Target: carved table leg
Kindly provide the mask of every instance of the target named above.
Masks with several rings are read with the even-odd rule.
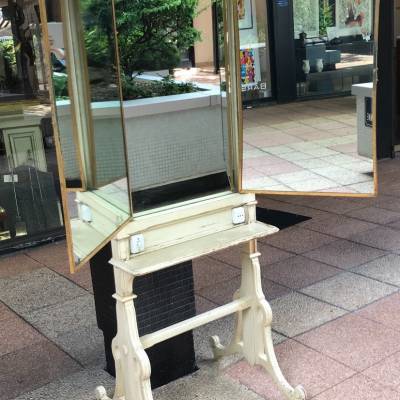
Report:
[[[115,389],[114,400],[153,400],[150,380],[151,372],[150,362],[147,355],[142,346],[139,335],[134,304],[133,283],[133,276],[114,266],[114,271],[116,290],[115,296],[116,301],[118,332],[116,337],[113,342],[112,348],[116,366],[116,385]],[[99,387],[96,391],[97,400],[108,400],[104,388]]]
[[[283,374],[276,359],[272,337],[272,311],[270,306],[266,300],[262,290],[260,266],[259,259],[260,255],[257,251],[257,241],[253,240],[245,244],[242,253],[242,281],[239,293],[239,297],[250,297],[254,299],[253,305],[248,309],[238,313],[237,318],[237,324],[235,336],[231,344],[226,347],[221,346],[218,337],[213,337],[212,342],[214,349],[214,354],[216,358],[232,354],[236,352],[242,353],[250,365],[259,365],[265,369],[271,376],[281,392],[288,400],[303,400],[307,397],[302,386],[298,386],[294,388],[288,383]]]
[[[222,346],[219,336],[211,336],[210,341],[212,348],[214,357],[216,360],[223,357],[228,356],[239,353],[243,353],[242,331],[243,327],[243,314],[241,311],[237,313],[236,318],[234,332],[234,336],[231,342],[228,346]],[[240,291],[237,291],[234,296],[234,300],[239,299],[240,297]]]

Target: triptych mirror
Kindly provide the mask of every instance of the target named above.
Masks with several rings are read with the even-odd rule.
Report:
[[[179,10],[180,5],[143,11],[139,6],[127,13],[125,7],[135,2],[60,0],[41,4],[47,23],[43,30],[47,41],[54,96],[54,122],[58,138],[60,162],[65,189],[64,204],[69,224],[70,250],[75,262],[72,269],[79,268],[122,226],[139,213],[218,193],[241,192],[351,196],[371,196],[376,192],[375,79],[377,46],[378,4],[372,0],[343,1],[305,0],[276,1],[260,0],[211,1],[203,8]],[[278,16],[283,23],[278,26],[274,22]],[[321,7],[328,19],[321,19]]]

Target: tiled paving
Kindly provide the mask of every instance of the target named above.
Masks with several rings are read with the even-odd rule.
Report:
[[[357,147],[357,118],[355,97],[349,96],[343,98],[319,100],[248,109],[244,111],[244,179],[243,184],[246,189],[290,192],[295,191],[363,193],[373,193],[373,160],[359,155]]]
[[[380,162],[380,196],[375,199],[363,199],[284,197],[259,197],[260,206],[304,215],[313,218],[260,241],[262,279],[264,290],[274,312],[273,333],[277,355],[283,371],[292,384],[304,384],[311,399],[320,400],[393,400],[400,399],[400,193],[399,160]],[[102,336],[96,325],[89,268],[84,269],[77,275],[69,276],[65,244],[60,243],[26,251],[0,259],[0,400],[94,400],[93,389],[103,383],[111,392],[114,381],[104,370],[104,360]],[[283,400],[268,377],[258,368],[251,367],[238,357],[232,357],[219,363],[212,362],[208,337],[217,333],[225,343],[229,338],[235,319],[229,317],[195,330],[196,355],[200,369],[194,374],[154,391],[155,400],[211,400]],[[240,284],[240,250],[236,248],[194,261],[197,312],[203,312],[229,301]]]

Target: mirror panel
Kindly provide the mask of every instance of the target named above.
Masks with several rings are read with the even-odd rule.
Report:
[[[228,137],[227,128],[224,55],[224,31],[223,2],[203,2],[198,8],[190,6],[185,7],[179,2],[169,8],[149,8],[144,4],[138,3],[132,11],[136,24],[127,16],[124,2],[116,2],[116,8],[121,56],[121,69],[124,85],[124,103],[130,182],[133,192],[133,209],[137,212],[172,204],[214,193],[230,190],[228,167]],[[205,65],[198,68],[192,68],[191,48],[193,44],[197,55],[204,53],[204,47],[212,43],[214,38],[219,65]],[[136,32],[146,32],[147,39],[132,35],[132,29]],[[155,26],[151,32],[147,32],[147,26]],[[200,55],[196,61],[201,64]],[[146,14],[142,11],[147,7]],[[177,20],[176,15],[182,16]]]
[[[67,230],[73,270],[82,266],[102,247],[109,241],[114,233],[130,219],[131,211],[130,193],[125,152],[124,129],[120,91],[117,48],[115,44],[115,30],[112,0],[98,2],[61,0],[56,2],[48,2],[43,12],[48,14],[46,28],[49,36],[49,47],[54,91],[55,125],[58,132],[62,164],[66,190],[64,194],[64,203],[68,221]],[[57,88],[55,82],[56,69],[61,64],[67,84],[66,95],[62,98],[57,97]],[[96,13],[90,8],[96,6],[101,8],[102,13]],[[83,42],[85,46],[75,46]],[[67,184],[74,179],[72,186]]]
[[[61,199],[60,179],[58,174],[55,141],[53,130],[49,83],[47,79],[39,8],[39,0],[2,2],[0,9],[1,26],[0,33],[0,250],[18,249],[28,244],[62,236],[64,232]]]
[[[263,193],[339,195],[374,195],[376,191],[376,148],[374,108],[375,94],[374,75],[376,46],[373,0],[337,0],[328,2],[317,0],[293,0],[293,10],[285,10],[292,2],[287,2],[278,7],[267,7],[264,0],[238,0],[238,24],[240,40],[240,56],[243,114],[242,190]],[[279,15],[284,16],[280,23],[288,29],[272,27],[272,22]]]

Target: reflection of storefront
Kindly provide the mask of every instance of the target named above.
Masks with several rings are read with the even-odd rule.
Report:
[[[8,6],[1,8],[2,24],[3,28],[0,32],[0,175],[0,251],[8,250],[46,239],[53,238],[63,234],[63,219],[60,202],[58,175],[51,120],[51,112],[44,69],[40,27],[37,1],[31,1],[22,8],[18,3],[10,2]]]
[[[246,102],[274,97],[277,101],[288,101],[308,97],[350,94],[352,85],[371,81],[373,68],[373,0],[352,1],[344,0],[288,0],[282,1],[240,0],[238,7],[241,48],[242,77],[244,98]],[[288,37],[288,32],[293,32],[293,37]]]

